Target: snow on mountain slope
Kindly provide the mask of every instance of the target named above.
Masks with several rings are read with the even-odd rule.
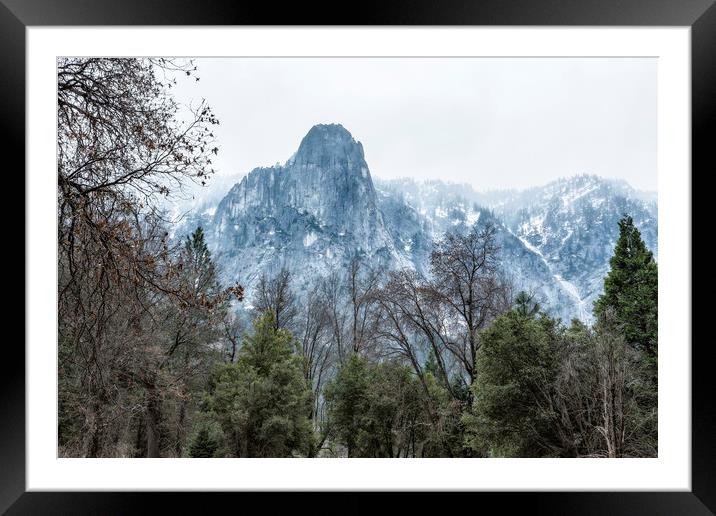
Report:
[[[529,189],[494,203],[493,209],[516,235],[542,254],[556,277],[577,295],[583,311],[590,316],[593,303],[602,292],[603,280],[609,269],[609,261],[619,233],[618,220],[626,214],[632,216],[647,245],[658,260],[658,218],[657,205],[653,195],[635,191],[624,182],[609,180],[589,175],[579,175],[571,178],[558,180],[539,188]]]
[[[186,218],[180,232],[185,234],[198,225],[203,225],[225,282],[240,281],[249,291],[261,273],[289,267],[299,287],[333,270],[344,269],[353,257],[359,257],[375,267],[415,269],[428,275],[432,242],[448,231],[465,232],[475,225],[496,224],[504,273],[518,288],[532,291],[550,312],[566,320],[576,317],[590,322],[593,301],[600,293],[618,231],[617,221],[625,212],[633,216],[651,250],[657,251],[656,203],[653,194],[633,191],[627,184],[590,176],[577,176],[525,191],[477,192],[469,185],[407,179],[373,182],[362,146],[342,125],[315,125],[302,140],[296,153],[283,165],[254,169],[230,189],[218,204],[205,203]]]

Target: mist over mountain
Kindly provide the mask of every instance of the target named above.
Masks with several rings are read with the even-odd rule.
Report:
[[[314,125],[302,140],[296,152],[283,165],[255,168],[220,197],[215,192],[203,202],[197,202],[176,232],[178,238],[200,225],[205,229],[212,253],[222,268],[225,283],[239,281],[247,287],[249,304],[251,300],[251,289],[263,272],[272,273],[285,266],[292,272],[297,288],[307,287],[315,278],[346,268],[354,257],[375,268],[393,269],[408,268],[428,275],[432,242],[448,231],[466,232],[474,225],[495,224],[503,272],[518,288],[533,292],[549,312],[566,320],[576,317],[590,322],[593,302],[600,293],[618,232],[618,220],[625,214],[632,215],[646,242],[657,257],[657,207],[655,194],[635,191],[626,183],[583,174],[559,180],[540,187],[521,190],[478,192],[471,185],[407,179],[385,181],[372,178],[362,145],[340,124]]]

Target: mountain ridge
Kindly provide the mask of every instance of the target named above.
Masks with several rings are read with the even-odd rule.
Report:
[[[615,219],[621,210],[633,210],[636,220],[644,226],[647,243],[656,248],[656,203],[642,200],[628,184],[585,174],[555,180],[543,186],[497,195],[478,192],[467,183],[457,184],[437,180],[417,181],[413,179],[373,180],[361,144],[341,124],[320,124],[311,128],[301,141],[296,152],[282,165],[256,168],[241,178],[214,208],[191,214],[185,224],[187,231],[194,225],[204,226],[212,252],[224,273],[224,281],[240,281],[250,289],[260,275],[284,267],[291,269],[298,286],[307,286],[312,279],[346,268],[349,261],[357,257],[380,269],[410,268],[428,275],[431,244],[447,231],[467,231],[472,225],[493,222],[497,227],[504,273],[520,288],[533,291],[553,314],[567,320],[576,317],[588,323],[591,319],[591,304],[600,291],[618,229]]]

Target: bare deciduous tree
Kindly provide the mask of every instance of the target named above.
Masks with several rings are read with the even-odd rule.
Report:
[[[184,112],[168,93],[176,75],[194,75],[195,67],[189,62],[144,59],[64,58],[58,60],[58,303],[60,354],[60,413],[60,435],[61,445],[74,455],[99,456],[115,449],[134,417],[153,412],[161,401],[153,396],[154,386],[167,380],[156,373],[168,355],[163,351],[160,308],[170,297],[172,303],[192,303],[191,295],[176,282],[177,272],[173,259],[177,250],[171,248],[158,200],[180,190],[185,181],[204,182],[211,173],[211,158],[217,151],[211,129],[218,121],[205,103]],[[145,427],[152,454],[156,451],[156,424]]]
[[[376,296],[382,271],[366,266],[359,258],[354,258],[350,263],[347,274],[348,292],[350,307],[351,335],[352,351],[357,354],[371,344],[377,322],[376,305]]]
[[[293,329],[293,324],[298,312],[296,296],[291,287],[291,274],[288,269],[284,267],[278,273],[271,277],[264,273],[259,280],[256,289],[256,298],[255,307],[258,312],[263,313],[271,311],[274,315],[276,329]]]
[[[555,433],[560,439],[562,449],[565,455],[598,457],[654,456],[657,452],[656,441],[652,442],[644,429],[645,425],[653,424],[654,415],[639,405],[639,384],[648,385],[648,367],[635,351],[625,342],[612,310],[608,308],[593,329],[576,323],[568,331],[560,359],[560,371],[554,383],[551,410],[556,416],[554,428]]]
[[[378,297],[383,314],[379,334],[389,349],[393,349],[409,361],[422,383],[426,388],[420,357],[426,356],[428,350],[432,350],[437,362],[439,375],[438,379],[450,392],[452,388],[449,379],[449,366],[446,355],[446,313],[441,305],[431,303],[433,293],[426,280],[414,271],[399,271],[390,274],[390,278]]]
[[[236,358],[239,347],[243,325],[238,315],[230,311],[224,319],[222,324],[223,336],[226,342],[226,347],[225,351],[226,355],[226,360],[230,363],[235,363]]]
[[[325,277],[320,280],[318,288],[326,307],[326,313],[329,325],[330,338],[334,345],[339,363],[343,364],[348,350],[347,348],[349,319],[346,308],[347,304],[347,298],[344,293],[342,278],[338,271],[332,271]]]
[[[301,331],[299,335],[302,347],[301,351],[304,365],[304,376],[312,387],[315,399],[313,416],[317,413],[321,389],[332,360],[333,341],[330,337],[330,326],[329,309],[319,291],[312,290],[308,295],[302,310],[299,323]]]
[[[468,383],[472,384],[476,376],[475,363],[476,355],[480,346],[479,331],[487,326],[491,320],[508,308],[506,293],[509,289],[499,275],[498,262],[499,247],[496,240],[497,227],[493,224],[489,223],[481,227],[475,226],[466,234],[447,233],[442,240],[435,243],[431,258],[431,270],[432,278],[430,291],[431,303],[440,304],[448,308],[452,315],[452,326],[446,329],[444,344],[447,348],[460,362],[467,376]]]

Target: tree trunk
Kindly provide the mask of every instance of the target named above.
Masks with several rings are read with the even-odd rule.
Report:
[[[147,396],[146,419],[146,431],[147,447],[146,458],[156,458],[160,457],[160,444],[159,425],[161,413],[160,408],[160,404],[155,385],[148,389]]]
[[[135,445],[135,450],[134,457],[143,457],[146,453],[146,443],[144,433],[145,428],[145,424],[144,419],[140,417],[137,423],[137,429]]]
[[[96,401],[92,403],[91,429],[88,441],[86,457],[101,457],[103,436],[104,430],[104,423],[101,411],[100,402]]]
[[[175,449],[177,457],[181,457],[185,435],[186,409],[186,400],[182,392],[182,398],[180,404],[177,426],[176,439]]]
[[[177,457],[181,457],[184,441],[186,437],[185,424],[186,424],[187,400],[188,392],[189,388],[187,384],[187,376],[185,376],[181,386],[179,400],[179,411],[177,423],[175,451]],[[189,353],[185,352],[183,357],[184,371],[189,370]]]

